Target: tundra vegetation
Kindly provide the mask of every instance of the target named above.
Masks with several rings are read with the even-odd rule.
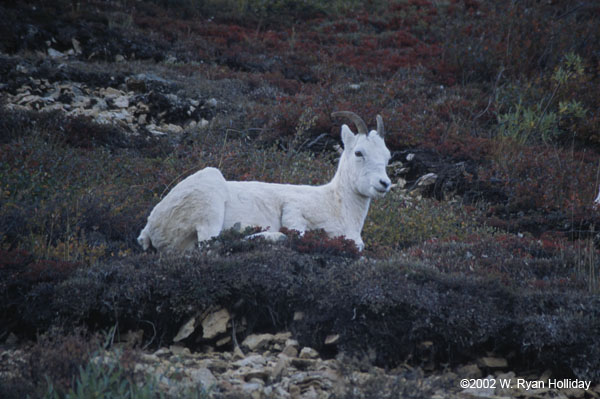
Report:
[[[345,356],[391,369],[405,363],[424,368],[423,342],[431,343],[433,368],[460,365],[489,353],[505,357],[513,369],[551,369],[555,375],[600,381],[599,214],[594,204],[600,183],[599,7],[592,2],[527,0],[508,4],[473,0],[314,1],[184,0],[103,2],[93,1],[19,2],[0,5],[0,35],[0,344],[26,349],[31,359],[12,368],[20,373],[0,383],[0,397],[40,397],[51,387],[60,396],[75,394],[77,378],[128,378],[128,352],[109,376],[88,363],[96,334],[117,327],[115,337],[142,329],[146,349],[169,344],[190,315],[220,305],[247,319],[246,333],[291,330],[298,341],[331,356]],[[289,239],[280,244],[243,240],[251,231],[228,230],[185,258],[143,252],[136,239],[153,207],[180,181],[204,167],[217,167],[227,180],[319,185],[332,180],[337,160],[341,121],[330,117],[334,110],[352,110],[369,122],[381,113],[392,158],[387,173],[396,188],[372,203],[362,231],[363,252],[343,237],[329,237],[322,231],[285,231]],[[336,348],[324,347],[323,340],[331,332],[341,334]],[[194,336],[184,343],[194,350],[207,343]],[[294,321],[294,312],[303,312],[304,320]]]

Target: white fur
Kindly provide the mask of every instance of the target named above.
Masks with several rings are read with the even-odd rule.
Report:
[[[198,244],[239,223],[243,226],[259,226],[275,232],[284,227],[302,232],[313,229],[324,229],[330,237],[341,236],[354,240],[359,250],[364,247],[361,232],[371,199],[383,196],[390,190],[391,183],[386,173],[386,167],[391,155],[382,138],[375,130],[365,134],[354,134],[346,124],[340,130],[344,147],[335,176],[329,183],[319,186],[280,184],[257,182],[226,181],[218,169],[206,168],[185,179],[173,188],[165,198],[156,205],[138,239],[145,251],[151,244],[159,250],[179,252],[192,249]]]

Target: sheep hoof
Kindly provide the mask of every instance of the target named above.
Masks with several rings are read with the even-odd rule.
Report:
[[[279,242],[283,241],[287,239],[286,235],[280,232],[259,232],[261,233],[257,233],[247,236],[246,239],[250,239],[263,238],[268,241],[275,242]]]

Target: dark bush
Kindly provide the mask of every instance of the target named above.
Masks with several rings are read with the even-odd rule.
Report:
[[[54,388],[57,392],[65,392],[73,385],[74,377],[78,375],[80,370],[88,361],[93,352],[101,345],[97,336],[90,336],[84,329],[75,329],[70,331],[57,330],[53,329],[40,336],[30,352],[30,367],[31,377],[38,385],[43,386],[43,382],[52,381]]]
[[[187,318],[212,306],[225,306],[248,321],[247,333],[291,328],[302,344],[322,349],[325,336],[334,333],[342,335],[337,350],[359,357],[373,350],[375,363],[382,366],[395,366],[411,357],[418,362],[418,347],[425,340],[434,342],[436,362],[460,363],[487,352],[515,353],[508,358],[516,368],[525,363],[545,367],[550,364],[560,374],[592,379],[600,377],[597,356],[585,357],[590,353],[598,353],[599,347],[594,338],[600,330],[597,298],[574,286],[548,286],[544,288],[523,286],[520,274],[500,279],[466,271],[442,272],[413,258],[389,261],[367,261],[317,254],[302,254],[280,245],[257,241],[233,257],[216,253],[180,258],[152,255],[133,256],[125,259],[78,269],[54,279],[51,286],[39,279],[32,281],[22,274],[11,277],[10,267],[1,269],[3,279],[19,285],[19,292],[9,288],[8,297],[3,299],[3,324],[19,335],[26,333],[22,326],[34,326],[41,331],[57,326],[68,328],[82,323],[96,329],[118,325],[121,330],[145,329],[149,336],[163,337],[152,345],[169,342]],[[305,313],[304,320],[293,322],[293,316],[297,310]]]

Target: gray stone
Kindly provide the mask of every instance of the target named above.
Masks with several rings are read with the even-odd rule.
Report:
[[[337,344],[339,340],[340,336],[339,334],[330,334],[332,335],[328,335],[325,339],[325,345],[330,345]]]
[[[129,107],[129,100],[127,96],[120,96],[116,98],[115,98],[113,102],[114,105],[119,108],[125,108]]]
[[[483,367],[492,368],[505,368],[508,366],[508,362],[505,358],[491,357],[483,357],[478,360],[479,365]]]
[[[266,363],[266,359],[261,355],[251,355],[237,361],[233,362],[233,365],[237,367],[253,367],[264,366]]]
[[[304,359],[315,359],[319,357],[319,353],[314,349],[309,347],[305,347],[300,351],[299,358]]]
[[[294,357],[298,356],[298,350],[297,345],[286,345],[286,346],[281,353],[289,357]]]
[[[203,334],[203,338],[208,339],[214,338],[219,334],[227,332],[227,324],[230,320],[230,314],[226,309],[222,309],[218,311],[210,314],[202,321]]]
[[[64,58],[65,56],[65,54],[59,51],[52,48],[49,48],[47,51],[48,55],[52,58]]]
[[[201,384],[205,389],[209,389],[217,384],[217,380],[210,370],[207,368],[201,368],[197,369],[193,369],[189,371],[190,379],[196,384]]]
[[[254,351],[266,348],[274,339],[274,336],[271,334],[252,334],[247,336],[242,343],[242,347],[244,347],[251,351]]]

